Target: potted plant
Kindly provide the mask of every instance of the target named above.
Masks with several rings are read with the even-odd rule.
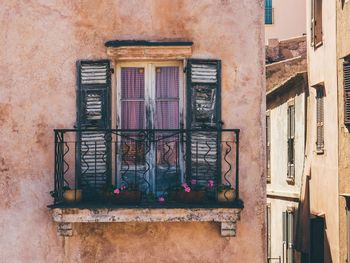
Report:
[[[138,187],[138,185],[130,183],[127,186],[123,185],[119,188],[115,188],[113,191],[114,196],[112,202],[118,204],[122,203],[135,204],[140,203],[142,194]]]
[[[188,183],[184,183],[179,187],[173,187],[171,191],[168,192],[168,199],[171,201],[177,201],[185,203],[200,203],[204,201],[205,201],[206,192],[206,188],[198,183],[198,181],[194,179],[193,179]]]
[[[234,201],[235,197],[236,197],[236,193],[234,188],[231,185],[221,184],[217,186],[217,198],[219,202],[230,202]]]

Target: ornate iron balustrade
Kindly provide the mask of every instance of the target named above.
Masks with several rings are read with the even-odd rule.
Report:
[[[218,130],[208,129],[175,129],[162,130],[152,129],[132,130],[110,129],[106,130],[88,129],[55,129],[55,156],[54,189],[51,193],[54,199],[54,206],[120,206],[131,205],[151,207],[156,206],[224,206],[242,207],[243,203],[239,200],[239,129],[222,129]]]

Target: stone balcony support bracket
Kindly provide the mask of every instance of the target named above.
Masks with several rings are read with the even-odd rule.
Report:
[[[52,215],[53,221],[57,223],[58,234],[62,236],[72,236],[74,223],[91,223],[134,222],[215,222],[220,223],[221,229],[221,235],[225,237],[231,237],[236,235],[236,229],[237,223],[240,219],[241,208],[163,208],[165,209],[157,208],[83,208],[52,208]]]

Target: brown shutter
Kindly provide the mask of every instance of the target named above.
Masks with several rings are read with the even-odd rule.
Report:
[[[343,65],[343,76],[344,94],[344,124],[346,125],[350,125],[350,61],[345,61]]]
[[[99,60],[95,61],[81,61],[77,62],[78,79],[77,98],[78,107],[77,116],[77,127],[84,130],[79,132],[78,147],[79,155],[79,159],[77,163],[77,169],[79,176],[79,185],[84,191],[84,197],[93,196],[99,190],[109,183],[111,178],[111,162],[109,134],[103,130],[111,128],[110,109],[110,99],[111,77],[110,62],[107,60]]]
[[[322,4],[322,0],[314,0],[314,43],[315,47],[319,46],[322,42]]]

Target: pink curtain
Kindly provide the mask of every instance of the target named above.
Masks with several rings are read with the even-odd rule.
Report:
[[[145,85],[144,80],[144,68],[126,67],[121,69],[121,97],[122,101],[121,110],[121,129],[143,129],[145,125],[145,114],[144,95],[145,91],[144,89]]]
[[[175,129],[179,128],[179,67],[156,67],[156,101],[155,124],[156,129]]]

